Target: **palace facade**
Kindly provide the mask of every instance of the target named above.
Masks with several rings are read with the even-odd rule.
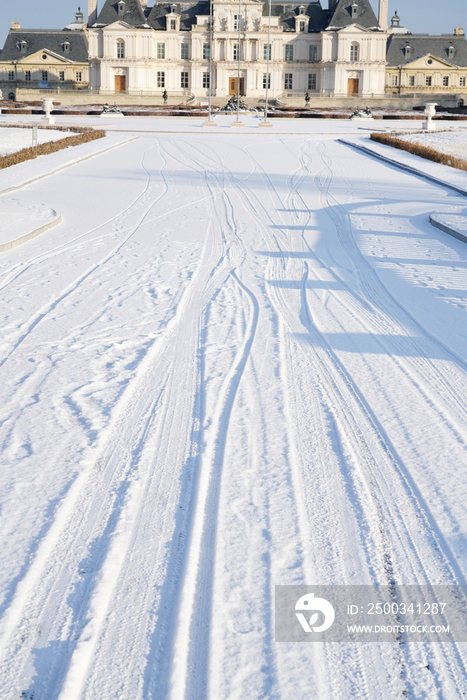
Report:
[[[270,98],[289,100],[309,92],[310,97],[341,99],[353,97],[368,101],[401,98],[438,99],[443,96],[449,104],[467,104],[467,41],[460,27],[450,36],[429,36],[413,34],[401,26],[397,13],[388,24],[388,0],[379,0],[377,18],[368,0],[328,0],[328,7],[323,9],[320,0],[300,4],[275,0],[201,0],[179,2],[156,2],[150,9],[144,0],[104,0],[98,9],[97,0],[88,0],[88,23],[79,9],[73,22],[61,31],[25,30],[13,23],[0,56],[0,90],[3,98],[28,99],[46,91],[63,92],[76,101],[81,93],[84,100],[117,96],[128,101],[161,97],[165,91],[173,98],[206,101],[209,95],[223,99],[238,92],[254,100],[264,98],[267,85]]]

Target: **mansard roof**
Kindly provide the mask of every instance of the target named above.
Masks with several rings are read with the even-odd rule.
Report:
[[[120,20],[131,26],[140,28],[148,25],[147,21],[139,0],[124,0],[124,10],[123,14],[119,14],[118,9],[118,0],[106,0],[96,20],[96,25],[106,26],[114,23]]]
[[[19,29],[21,30],[10,30],[5,42],[4,48],[0,55],[2,61],[18,61],[45,49],[46,49],[73,62],[88,62],[88,42],[85,32],[44,30],[40,31]],[[19,45],[24,38],[27,47],[22,51]],[[69,44],[69,50],[65,54],[63,46],[66,40]]]
[[[271,4],[271,12],[272,16],[280,18],[279,24],[282,26],[284,31],[295,31],[295,17],[299,15],[299,7],[304,6],[304,16],[309,18],[308,32],[321,32],[327,27],[330,13],[326,10],[323,10],[319,1],[308,3],[299,3],[295,4],[290,2],[284,3],[279,0],[275,1],[273,0]],[[269,12],[268,2],[264,2],[263,7],[263,16],[268,16]]]
[[[387,49],[387,62],[388,66],[399,66],[404,65],[429,54],[459,67],[467,67],[467,41],[465,35],[444,35],[438,36],[405,34],[407,35],[391,35],[388,40]],[[407,44],[411,47],[410,55],[406,56],[405,48]],[[449,48],[450,44],[454,50],[451,57],[449,54]]]
[[[200,0],[196,2],[177,2],[173,3],[175,7],[175,12],[181,17],[180,22],[180,28],[183,30],[190,30],[196,23],[196,15],[210,15],[210,5],[209,0]],[[170,2],[156,2],[150,12],[147,21],[150,26],[156,30],[166,30],[166,16],[172,12],[172,6]]]
[[[334,11],[329,19],[328,26],[329,29],[339,29],[353,24],[357,24],[365,28],[370,29],[379,27],[378,21],[370,4],[369,0],[339,0]],[[352,17],[352,4],[357,4],[358,10],[356,17]]]

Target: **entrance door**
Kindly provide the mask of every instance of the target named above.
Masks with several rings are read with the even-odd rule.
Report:
[[[229,94],[231,95],[235,95],[237,94],[238,86],[238,78],[230,78],[229,81]],[[244,78],[240,78],[240,95],[243,96],[245,95],[244,88]]]
[[[125,92],[126,90],[126,76],[122,75],[116,75],[115,78],[115,91],[116,93],[121,92]]]
[[[359,79],[352,78],[348,78],[348,95],[358,95],[359,93]]]

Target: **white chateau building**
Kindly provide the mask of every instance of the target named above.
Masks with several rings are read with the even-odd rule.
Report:
[[[206,100],[212,75],[212,96],[223,97],[236,93],[239,79],[241,94],[254,98],[264,97],[267,78],[267,60],[269,52],[269,84],[271,97],[308,93],[340,97],[357,95],[363,98],[382,97],[385,93],[386,48],[388,37],[388,0],[380,0],[377,19],[368,0],[328,0],[329,8],[323,9],[319,0],[302,4],[272,0],[270,20],[268,0],[212,0],[212,36],[210,18],[211,4],[204,0],[189,2],[156,2],[152,8],[146,8],[144,0],[106,0],[98,13],[97,0],[89,0],[88,38],[89,42],[89,85],[102,94],[124,93],[141,96],[167,91],[169,95],[184,94]]]

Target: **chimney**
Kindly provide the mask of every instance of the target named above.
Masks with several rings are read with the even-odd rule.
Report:
[[[383,31],[387,31],[388,27],[388,0],[379,0],[379,15],[378,19],[379,25]]]
[[[97,0],[88,0],[88,26],[90,27],[94,25],[97,19]]]

